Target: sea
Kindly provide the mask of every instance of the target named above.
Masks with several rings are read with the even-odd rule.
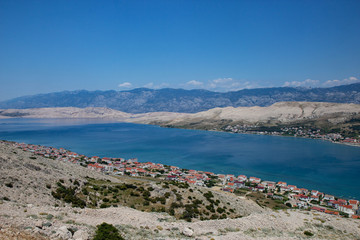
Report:
[[[163,128],[158,126],[126,123],[116,123],[107,121],[83,119],[72,120],[56,119],[17,119],[0,119],[0,139],[5,140],[63,148],[88,156],[132,158],[137,158],[141,162],[151,162],[177,166],[183,168],[214,172],[215,173],[253,176],[270,181],[284,181],[292,185],[322,192],[349,199],[360,199],[360,147],[350,146],[332,143],[328,141],[289,137],[230,133],[209,131]]]

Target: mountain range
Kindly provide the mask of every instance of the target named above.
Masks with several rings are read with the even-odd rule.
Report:
[[[109,108],[129,113],[164,112],[172,112],[193,113],[207,110],[218,107],[240,107],[263,106],[269,106],[277,102],[292,101],[325,102],[348,103],[360,104],[360,82],[355,84],[345,85],[328,88],[299,88],[285,87],[269,88],[247,89],[229,92],[215,92],[199,89],[193,90],[175,89],[167,88],[155,90],[153,89],[141,88],[125,91],[117,91],[113,90],[105,91],[91,91],[83,90],[58,92],[20,97],[0,102],[0,108],[5,109],[21,109],[34,108],[57,107],[76,107],[80,108],[93,107],[102,107]]]

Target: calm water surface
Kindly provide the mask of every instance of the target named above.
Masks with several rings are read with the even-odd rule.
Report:
[[[277,181],[282,180],[300,187],[315,189],[331,194],[344,197],[360,199],[360,148],[331,143],[326,141],[285,137],[223,133],[192,130],[174,129],[161,128],[157,126],[123,123],[109,123],[84,120],[44,120],[22,119],[6,119],[0,121],[0,139],[65,148],[89,156],[111,157],[138,158],[141,162],[149,161],[177,166],[185,168],[209,171],[217,173],[244,174],[250,176],[254,176],[269,180]]]

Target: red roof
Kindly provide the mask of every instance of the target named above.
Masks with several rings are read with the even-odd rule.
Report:
[[[332,211],[328,210],[325,210],[325,213],[337,215],[339,215],[339,212]]]
[[[349,204],[354,205],[356,205],[360,202],[357,200],[349,200]]]

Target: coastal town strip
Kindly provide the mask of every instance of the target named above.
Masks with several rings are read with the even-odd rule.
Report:
[[[28,152],[55,160],[80,165],[89,169],[111,175],[128,175],[134,177],[151,177],[165,180],[181,182],[209,188],[219,185],[221,190],[231,193],[248,192],[259,192],[269,198],[282,201],[289,207],[317,211],[349,218],[360,219],[359,201],[354,199],[343,199],[314,190],[310,190],[291,185],[281,181],[277,182],[263,180],[257,177],[241,175],[236,176],[232,174],[216,174],[211,172],[183,169],[176,166],[170,166],[158,163],[146,162],[140,162],[135,158],[130,159],[102,157],[94,156],[90,157],[73,152],[65,149],[31,144],[3,141],[4,142]]]

